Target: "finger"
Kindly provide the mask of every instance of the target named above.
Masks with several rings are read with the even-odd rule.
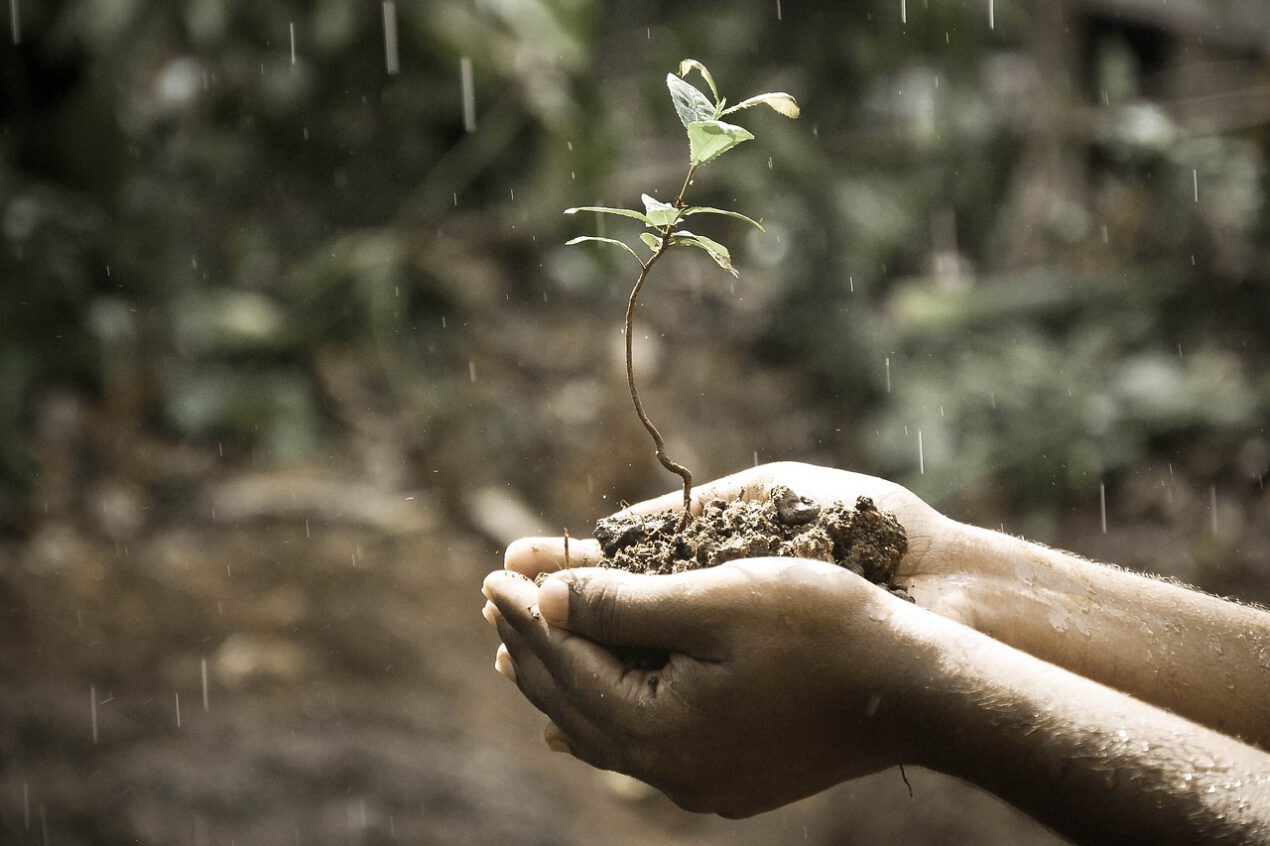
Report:
[[[626,666],[610,651],[565,629],[549,625],[539,611],[538,588],[526,579],[510,574],[500,578],[492,574],[486,581],[491,587],[490,595],[502,618],[495,622],[503,644],[528,650],[544,664],[568,694],[589,707],[594,707],[594,703],[607,699],[615,706],[614,693],[621,693],[624,698],[631,692],[631,685],[626,682]],[[632,676],[632,681],[639,681],[638,676]]]
[[[542,573],[554,572],[567,567],[584,567],[595,566],[602,559],[599,543],[590,539],[569,539],[566,563],[565,542],[562,537],[530,537],[519,539],[510,544],[505,554],[505,569],[519,573],[531,579]]]
[[[581,568],[551,576],[539,587],[537,599],[539,611],[550,624],[572,631],[605,646],[651,647],[681,653],[705,660],[717,660],[720,646],[718,636],[729,602],[739,598],[732,588],[749,577],[734,568],[712,568],[668,575],[647,575],[600,568]]]
[[[610,691],[607,696],[587,696],[592,703],[601,706],[599,715],[588,713],[575,699],[576,690],[562,684],[524,637],[504,621],[500,626],[500,636],[505,638],[504,646],[514,668],[514,680],[523,695],[540,711],[548,716],[557,730],[566,736],[565,750],[589,764],[604,769],[614,768],[623,757],[621,744],[615,742],[599,725],[616,725],[608,716],[618,695]]]
[[[506,678],[514,682],[516,681],[516,673],[514,665],[509,652],[505,644],[501,643],[496,651],[494,664],[495,670]]]

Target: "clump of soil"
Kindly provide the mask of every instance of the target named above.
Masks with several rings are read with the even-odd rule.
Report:
[[[824,507],[784,486],[777,486],[767,500],[749,501],[716,499],[705,503],[701,515],[690,519],[681,529],[681,512],[667,512],[647,516],[617,515],[599,520],[594,533],[605,555],[601,565],[640,573],[666,574],[713,566],[735,559],[773,556],[806,558],[836,563],[877,584],[903,595],[903,590],[891,581],[907,546],[907,535],[895,516],[879,511],[871,499],[860,496],[853,509],[839,503]]]
[[[912,600],[904,589],[893,582],[894,573],[908,545],[906,532],[893,514],[880,512],[870,498],[858,497],[854,509],[838,504],[823,507],[783,486],[777,486],[766,500],[751,501],[714,499],[705,503],[700,516],[692,517],[681,528],[682,512],[668,512],[645,516],[617,515],[598,520],[594,533],[604,553],[600,566],[651,574],[667,574],[714,566],[736,559],[760,557],[797,557],[836,563],[906,599]],[[666,666],[670,654],[660,649],[619,647],[614,650],[631,669],[656,670]]]

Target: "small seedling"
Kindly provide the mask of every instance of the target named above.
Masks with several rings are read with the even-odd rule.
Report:
[[[765,93],[750,97],[730,107],[719,95],[715,82],[705,66],[692,58],[680,62],[677,74],[667,74],[667,84],[675,110],[687,133],[689,144],[689,167],[681,188],[672,203],[664,203],[647,194],[641,195],[645,210],[588,206],[566,209],[566,215],[586,211],[632,218],[643,223],[647,230],[638,239],[650,252],[645,258],[632,246],[620,240],[595,236],[580,236],[567,241],[568,245],[591,241],[617,246],[631,255],[641,267],[629,296],[625,318],[625,365],[630,395],[641,422],[655,443],[657,458],[665,469],[683,479],[684,521],[689,518],[693,476],[688,469],[668,458],[662,436],[645,411],[636,386],[633,369],[633,325],[637,299],[654,265],[671,247],[692,247],[704,251],[721,268],[736,277],[729,250],[721,243],[678,227],[689,217],[700,214],[720,215],[739,219],[765,232],[760,222],[738,212],[710,207],[688,205],[685,198],[698,169],[754,136],[744,128],[721,120],[725,116],[759,105],[766,105],[785,117],[798,118],[800,109],[792,96],[781,92]],[[685,79],[694,69],[703,78],[713,97],[709,97]]]

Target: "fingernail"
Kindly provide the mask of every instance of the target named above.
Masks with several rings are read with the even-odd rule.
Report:
[[[496,626],[497,619],[501,616],[492,602],[486,601],[481,613],[484,618],[489,625]]]
[[[568,617],[569,593],[569,584],[562,578],[549,578],[540,586],[538,607],[542,615],[549,623],[562,624],[567,623]]]
[[[509,653],[504,645],[500,645],[496,653],[495,664],[495,670],[508,679],[514,682],[516,678],[515,668]]]
[[[492,599],[492,594],[490,586],[493,581],[505,578],[508,571],[502,570],[496,570],[489,573],[483,581],[481,589],[482,594],[488,599]]]

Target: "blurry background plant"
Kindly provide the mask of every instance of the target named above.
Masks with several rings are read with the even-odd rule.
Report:
[[[732,91],[796,91],[804,119],[765,125],[763,146],[745,145],[696,180],[694,204],[763,210],[770,232],[733,247],[740,280],[668,255],[656,304],[641,313],[637,365],[672,438],[668,448],[706,478],[776,457],[819,461],[894,477],[951,514],[1268,601],[1270,418],[1270,8],[1260,0],[863,1],[848,4],[511,0],[337,2],[16,0],[0,54],[0,426],[0,525],[33,574],[74,572],[30,562],[76,550],[71,535],[136,555],[145,532],[238,514],[355,514],[377,528],[413,519],[375,504],[431,501],[458,525],[432,538],[433,550],[473,550],[471,538],[584,525],[613,506],[668,487],[627,406],[614,319],[627,293],[622,258],[562,246],[576,230],[556,210],[581,203],[629,207],[642,191],[669,196],[683,177],[683,153],[661,75],[686,54],[701,58]],[[244,473],[316,468],[337,473],[342,497],[257,496],[215,486]],[[38,641],[48,614],[12,572],[3,587],[22,609],[7,642]],[[194,656],[236,627],[199,598],[204,628],[169,641]],[[104,635],[93,676],[100,685],[114,656]],[[276,539],[266,533],[244,548],[273,561]],[[658,339],[665,333],[687,366],[671,371]],[[467,584],[492,562],[472,559],[460,580]]]
[[[636,186],[673,182],[665,124],[655,68],[689,44],[742,86],[774,83],[807,91],[808,122],[779,128],[762,174],[747,160],[700,190],[766,193],[782,250],[748,257],[750,319],[683,318],[771,363],[790,364],[828,390],[798,397],[855,432],[849,453],[826,456],[901,476],[938,500],[972,480],[1039,503],[1088,494],[1091,481],[1116,475],[1180,429],[1258,441],[1268,401],[1258,362],[1266,300],[1266,61],[1250,31],[1266,24],[1256,4],[1174,18],[1091,1],[987,10],[981,3],[853,4],[851,9],[658,9],[587,1],[290,5],[193,0],[169,5],[46,3],[23,11],[4,59],[4,273],[16,295],[5,300],[3,420],[21,431],[52,384],[106,399],[127,396],[126,413],[179,437],[249,444],[283,460],[320,454],[336,419],[320,376],[329,351],[366,359],[408,421],[402,446],[416,461],[436,450],[432,422],[515,401],[443,378],[480,370],[482,323],[503,324],[505,312],[561,315],[617,293],[589,282],[597,257],[560,254],[562,224],[543,212],[582,194],[629,204]],[[25,439],[7,439],[0,454],[5,479],[19,489],[33,478]],[[537,433],[499,431],[482,449],[509,437],[533,453],[545,448]],[[685,270],[683,285],[698,302],[713,297],[709,282]],[[929,473],[917,466],[919,429]],[[779,450],[779,432],[760,445]],[[519,471],[500,464],[492,479]]]

